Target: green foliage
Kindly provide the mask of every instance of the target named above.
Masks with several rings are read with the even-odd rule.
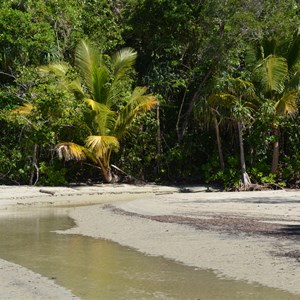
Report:
[[[238,132],[235,122],[241,122],[245,156],[249,173],[254,182],[274,184],[286,182],[287,186],[299,186],[300,119],[297,113],[299,105],[299,80],[300,34],[299,3],[295,0],[241,0],[211,0],[197,1],[175,0],[132,0],[124,1],[94,0],[89,1],[67,0],[1,0],[0,8],[0,182],[28,184],[37,180],[37,168],[40,173],[39,184],[64,184],[66,180],[84,180],[97,178],[98,169],[68,162],[66,168],[56,161],[54,148],[57,143],[63,141],[85,145],[87,135],[92,148],[99,144],[99,136],[114,136],[118,139],[100,138],[121,151],[112,154],[112,159],[126,172],[140,179],[162,181],[196,180],[217,181],[229,188],[239,183]],[[93,69],[93,79],[89,82],[85,72],[79,71],[81,58],[75,55],[76,46],[82,38],[102,52],[95,54],[100,58]],[[149,86],[152,93],[160,95],[160,125],[154,111],[134,120],[131,112],[138,108],[145,89],[131,89],[138,84]],[[123,67],[119,55],[111,56],[123,47],[134,48],[138,54],[137,62],[134,54],[127,70],[116,71]],[[279,140],[280,159],[276,176],[269,174],[272,160],[272,144]],[[215,154],[217,146],[215,119],[219,128],[219,135],[226,167],[221,170],[219,159]],[[42,75],[34,67],[43,64],[52,65],[52,72]],[[219,103],[210,104],[212,93]],[[60,76],[53,71],[61,65]],[[114,80],[116,72],[121,80]],[[126,131],[131,124],[131,132]],[[274,134],[277,127],[279,134]]]
[[[52,165],[48,166],[45,162],[41,162],[39,166],[39,170],[40,172],[41,178],[38,183],[39,185],[54,186],[63,186],[67,185],[67,181],[65,177],[67,172],[67,168],[61,168],[61,166]]]
[[[5,97],[2,99],[14,99],[14,105],[10,104],[4,106],[1,112],[2,120],[2,141],[7,147],[3,158],[6,162],[10,156],[8,149],[11,148],[16,150],[18,155],[11,158],[11,163],[10,170],[7,166],[0,173],[4,174],[2,180],[11,180],[22,183],[29,183],[29,179],[33,176],[37,179],[38,174],[32,175],[37,172],[33,166],[34,162],[38,168],[39,161],[48,160],[53,156],[53,149],[58,140],[67,133],[76,134],[80,136],[80,132],[76,132],[73,128],[76,123],[82,122],[83,116],[82,111],[71,94],[62,89],[57,86],[55,78],[51,77],[41,77],[35,68],[21,67],[18,72],[18,79],[15,81],[16,85],[9,89],[3,89],[2,92]],[[35,145],[39,145],[37,153],[34,152]],[[0,148],[4,151],[4,146]]]
[[[122,33],[124,29],[118,24],[118,14],[117,12],[118,8],[112,6],[114,1],[100,0],[90,0],[85,2],[83,9],[81,18],[82,20],[82,29],[84,33],[90,40],[94,41],[98,48],[102,49],[104,51],[114,50],[115,48],[123,43]]]
[[[116,161],[118,166],[128,174],[139,180],[153,181],[157,180],[160,175],[158,166],[160,158],[157,153],[157,126],[155,112],[149,112],[142,117],[138,117],[134,120],[128,135],[125,135],[121,142],[121,146],[119,153],[115,154],[112,160]]]
[[[19,106],[19,110],[29,105],[32,109],[25,114],[19,113],[17,109],[15,114],[13,113],[8,116],[11,121],[15,120],[19,125],[24,126],[25,132],[28,130],[31,135],[31,140],[38,142],[41,146],[45,143],[55,144],[64,128],[71,126],[82,118],[81,111],[76,102],[72,94],[67,92],[63,88],[58,86],[54,77],[40,77],[38,71],[33,68],[20,68],[18,79],[16,80],[17,86],[12,95],[13,96],[21,99],[22,106]]]
[[[89,133],[85,140],[85,145],[82,146],[72,142],[62,142],[57,145],[58,154],[60,158],[80,160],[89,159],[101,169],[104,181],[109,182],[114,180],[111,172],[110,163],[111,153],[119,151],[119,141],[128,131],[134,119],[139,115],[143,115],[157,103],[155,97],[146,93],[147,88],[143,87],[135,87],[133,90],[129,84],[131,80],[130,77],[136,57],[136,52],[130,48],[125,48],[120,50],[110,58],[102,56],[104,55],[90,43],[83,40],[77,46],[75,54],[75,61],[76,65],[79,69],[81,77],[76,79],[69,83],[66,77],[68,69],[64,63],[56,63],[40,68],[44,73],[49,74],[53,72],[60,77],[66,91],[71,91],[88,105],[90,109],[90,117],[83,126],[89,128]]]
[[[52,52],[55,47],[55,39],[54,32],[50,24],[44,18],[39,18],[35,15],[36,11],[28,9],[24,11],[3,5],[0,9],[0,68],[7,72],[19,65],[39,64],[45,61],[48,54]]]
[[[203,175],[201,169],[202,164],[206,162],[207,156],[206,149],[203,142],[210,138],[197,132],[194,133],[185,138],[184,142],[181,144],[177,144],[172,147],[165,145],[161,159],[161,167],[160,180],[164,181],[179,182],[185,181],[190,182],[198,182],[203,180]]]
[[[271,173],[267,173],[267,171],[266,169],[264,173],[262,170],[267,168],[259,169],[257,169],[257,167],[253,167],[250,172],[254,179],[259,183],[265,184],[264,183],[268,184],[272,184],[276,182],[276,175]]]
[[[239,161],[236,157],[232,156],[228,156],[226,163],[226,169],[220,169],[219,167],[218,156],[212,156],[209,162],[201,166],[204,176],[206,183],[217,183],[223,186],[225,190],[232,188],[238,187],[240,183],[240,178]]]
[[[18,178],[22,173],[23,175],[24,171],[20,166],[19,161],[21,160],[22,156],[21,150],[16,148],[11,148],[14,146],[12,145],[2,145],[0,149],[0,166],[1,164],[0,173],[0,182],[4,182],[5,183],[10,184],[18,182],[19,178]]]
[[[114,13],[110,1],[102,0],[83,1],[71,0],[38,0],[16,1],[2,0],[0,7],[0,68],[10,74],[17,65],[37,65],[56,60],[64,60],[72,61],[74,49],[80,39],[87,36],[103,49],[110,50],[114,48],[122,42],[121,32],[122,31],[117,23],[117,17]]]

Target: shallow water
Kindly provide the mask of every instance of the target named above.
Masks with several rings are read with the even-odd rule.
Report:
[[[199,270],[159,257],[146,256],[134,250],[109,241],[76,235],[66,235],[58,234],[52,231],[71,228],[75,224],[67,215],[67,209],[55,209],[24,209],[8,216],[0,218],[0,257],[26,267],[45,276],[53,279],[60,285],[69,289],[76,295],[84,299],[180,299],[231,300],[235,299],[244,300],[250,299],[277,300],[289,300],[300,299],[300,296],[270,288],[238,281],[218,278],[212,271]]]

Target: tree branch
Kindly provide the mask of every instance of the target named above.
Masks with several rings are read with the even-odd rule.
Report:
[[[185,134],[188,123],[196,101],[199,97],[201,91],[204,85],[210,77],[213,71],[213,65],[211,65],[205,76],[199,85],[192,99],[189,103],[189,106],[184,116],[184,120],[182,126],[181,125],[181,130],[178,135],[178,139],[180,143],[181,142]]]

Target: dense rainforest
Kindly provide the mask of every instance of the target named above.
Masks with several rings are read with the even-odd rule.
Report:
[[[217,183],[227,188],[249,188],[254,185],[296,188],[300,186],[300,118],[298,112],[300,101],[300,3],[295,0],[192,0],[0,0],[0,184],[63,185],[70,183],[114,182],[135,180],[163,183]]]

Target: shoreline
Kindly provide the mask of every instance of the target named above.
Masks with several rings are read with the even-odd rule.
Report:
[[[276,193],[260,192],[253,194],[247,193],[234,194],[212,193],[187,194],[157,195],[150,200],[146,198],[127,202],[101,206],[75,208],[70,215],[75,221],[78,226],[62,233],[79,234],[112,240],[122,245],[131,247],[149,255],[160,256],[194,267],[202,269],[211,269],[219,276],[231,279],[255,283],[300,295],[300,245],[299,232],[280,232],[287,227],[292,226],[300,227],[300,193],[289,194],[282,192]],[[256,230],[258,224],[268,231]],[[245,224],[241,224],[242,220],[249,220]],[[249,230],[254,221],[255,227]]]
[[[137,186],[121,184],[115,185],[101,185],[90,186],[58,187],[15,186],[0,185],[0,217],[18,214],[29,209],[39,209],[55,207],[63,207],[82,206],[117,202],[128,201],[144,196],[150,197],[156,193],[170,193],[177,192],[179,188],[166,186],[162,187],[153,185]],[[59,299],[65,300],[74,299],[79,299],[67,289],[57,284],[52,280],[30,270],[22,266],[5,260],[0,257],[0,298],[5,300],[52,299],[54,300]]]
[[[69,188],[61,187],[22,187],[0,186],[0,215],[7,215],[12,211],[21,211],[23,207],[80,206],[72,209],[70,215],[78,225],[64,233],[73,233],[108,239],[133,248],[147,254],[161,256],[195,267],[214,270],[219,276],[261,284],[300,295],[300,263],[297,257],[279,255],[283,253],[300,253],[300,240],[298,231],[300,227],[300,191],[228,192],[206,193],[208,187],[190,187],[188,191],[178,187],[149,185],[135,186],[134,185],[116,185],[82,186]],[[4,299],[14,299],[9,294],[18,292],[19,287],[12,285],[9,291],[2,289],[4,277],[13,279],[18,269],[38,277],[42,277],[20,266],[12,268],[7,267],[7,262],[0,260],[0,290],[4,292]],[[239,224],[242,219],[249,221],[254,220],[263,227],[277,225],[276,230],[287,226],[295,229],[293,233],[278,235],[263,235],[260,231],[245,232],[250,223],[246,223],[244,229]],[[58,290],[57,299],[75,299],[68,291],[61,287],[55,288],[55,283],[49,279],[48,285],[49,291]],[[45,284],[41,285],[37,281],[35,290],[46,291]],[[238,225],[233,232],[228,229],[235,225],[234,219]],[[33,299],[48,298],[33,295]],[[30,290],[28,283],[25,279],[23,283]],[[40,192],[42,189],[52,193]]]

